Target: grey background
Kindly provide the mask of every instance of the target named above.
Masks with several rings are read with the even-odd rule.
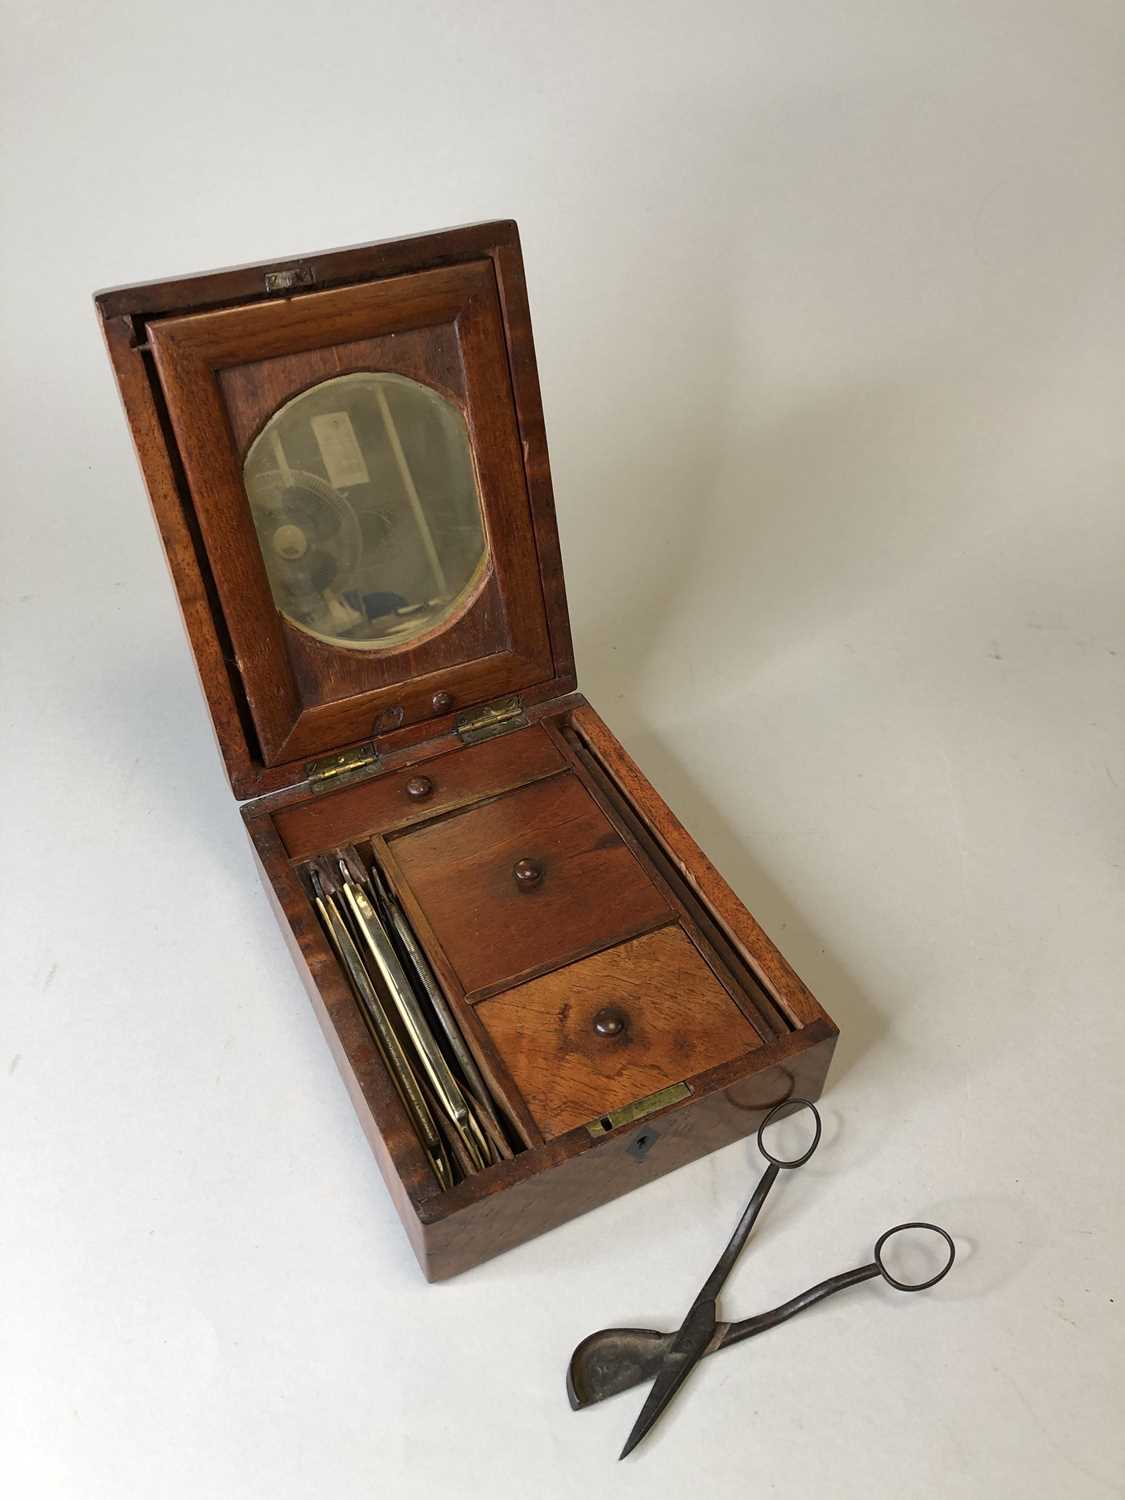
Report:
[[[6,7],[4,77],[2,650],[4,751],[0,1141],[0,1459],[7,1493],[38,1497],[256,1497],[676,1495],[1092,1497],[1121,1492],[1121,1344],[1123,512],[1125,14],[1118,3],[979,0],[772,4],[104,4]],[[779,1192],[723,1300],[728,1315],[745,1315],[863,1257],[881,1228],[915,1214],[947,1222],[962,1249],[955,1275],[926,1298],[869,1286],[706,1368],[635,1461],[614,1466],[635,1400],[572,1416],[561,1383],[571,1346],[605,1322],[673,1325],[730,1229],[758,1169],[750,1145],[735,1147],[441,1288],[422,1284],[261,891],[211,737],[88,298],[93,288],[511,214],[523,233],[582,686],[843,1027],[819,1157]]]

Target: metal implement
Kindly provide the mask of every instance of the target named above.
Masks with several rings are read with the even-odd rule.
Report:
[[[429,1003],[469,1092],[496,1159],[511,1159],[512,1152],[492,1105],[488,1088],[466,1044],[429,963],[405,915],[377,865],[373,862],[367,867],[374,901],[392,929]]]
[[[447,1153],[431,1112],[423,1096],[404,1050],[384,1010],[383,1005],[333,896],[326,891],[318,872],[314,869],[309,873],[314,892],[314,903],[329,940],[357,995],[375,1041],[414,1127],[436,1177],[443,1188],[453,1186],[453,1174]]]
[[[758,1127],[758,1147],[769,1162],[724,1252],[698,1294],[679,1329],[670,1333],[634,1328],[607,1328],[589,1336],[574,1350],[567,1373],[567,1391],[572,1409],[580,1409],[649,1380],[653,1385],[620,1455],[623,1459],[644,1439],[699,1360],[719,1350],[772,1328],[839,1291],[880,1275],[900,1291],[922,1290],[941,1281],[953,1264],[955,1249],[948,1232],[934,1225],[916,1222],[894,1226],[877,1240],[872,1262],[830,1278],[769,1311],[733,1324],[716,1321],[716,1298],[746,1243],[780,1170],[798,1168],[810,1159],[821,1138],[821,1120],[811,1101],[792,1098],[774,1107]],[[891,1237],[907,1230],[925,1230],[940,1236],[949,1254],[937,1274],[911,1282],[891,1275],[885,1264],[884,1249]],[[811,1143],[801,1155],[784,1158],[768,1150],[764,1137],[766,1128],[787,1114],[808,1109],[816,1125]]]
[[[917,1221],[894,1226],[876,1241],[872,1262],[826,1279],[769,1311],[732,1323],[717,1323],[704,1352],[704,1357],[763,1333],[835,1294],[881,1275],[895,1289],[911,1292],[924,1290],[940,1281],[954,1265],[955,1249],[952,1239],[941,1226]],[[575,1350],[567,1373],[567,1393],[572,1408],[578,1410],[656,1378],[673,1348],[676,1334],[638,1328],[605,1329],[588,1337]],[[892,1276],[883,1262],[883,1248],[892,1236],[908,1230],[928,1230],[946,1242],[947,1256],[939,1272],[924,1280],[910,1283]]]
[[[492,1157],[487,1141],[459,1085],[440,1050],[401,964],[390,937],[366,892],[357,882],[345,860],[339,859],[343,895],[357,932],[383,978],[404,1028],[440,1106],[459,1139],[472,1169],[478,1171],[490,1164]]]
[[[365,860],[354,845],[308,861],[303,868],[314,906],[329,942],[347,976],[369,1028],[441,1187],[446,1190],[492,1165],[512,1159],[516,1150],[498,1116],[500,1107],[486,1084],[425,954],[391,888],[369,852]]]
[[[625,1458],[648,1433],[696,1364],[703,1358],[716,1329],[716,1299],[751,1232],[763,1205],[781,1169],[794,1168],[807,1162],[819,1143],[822,1128],[819,1114],[809,1101],[790,1099],[772,1109],[759,1128],[757,1143],[769,1162],[726,1248],[695,1299],[662,1362],[651,1391],[619,1456]],[[784,1111],[790,1113],[802,1107],[811,1111],[815,1121],[815,1133],[811,1144],[801,1156],[793,1160],[783,1160],[772,1155],[763,1144],[764,1129]]]

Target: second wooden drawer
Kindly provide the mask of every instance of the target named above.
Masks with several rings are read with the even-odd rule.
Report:
[[[391,838],[390,848],[403,878],[411,889],[469,999],[672,921],[671,908],[574,774],[564,773]]]

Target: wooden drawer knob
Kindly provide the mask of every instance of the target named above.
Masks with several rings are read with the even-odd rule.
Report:
[[[434,789],[432,781],[428,777],[422,776],[415,776],[408,780],[405,788],[407,796],[414,801],[422,801],[430,797]]]
[[[441,715],[449,712],[454,706],[453,696],[448,691],[437,691],[432,698],[432,706],[435,713]]]
[[[532,890],[541,883],[543,874],[542,864],[530,858],[521,858],[515,865],[513,869],[513,875],[518,888],[522,890]]]
[[[598,1036],[609,1038],[619,1036],[625,1031],[627,1024],[627,1014],[622,1010],[616,1007],[610,1006],[602,1009],[594,1016],[593,1029]]]

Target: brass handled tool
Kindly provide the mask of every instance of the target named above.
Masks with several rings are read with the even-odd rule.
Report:
[[[491,1163],[492,1157],[487,1141],[459,1085],[440,1050],[401,964],[390,937],[366,892],[354,877],[345,859],[337,861],[341,875],[343,896],[363,944],[378,968],[431,1087],[463,1147],[473,1170],[481,1170]]]
[[[439,1183],[444,1190],[453,1185],[453,1173],[445,1147],[430,1110],[423,1096],[401,1043],[386,1014],[380,997],[365,967],[361,956],[332,895],[326,891],[318,871],[310,870],[316,909],[329,940],[360,1002],[374,1039]]]
[[[512,1153],[493,1107],[489,1090],[468,1048],[429,963],[404,913],[377,865],[373,861],[369,868],[371,887],[377,904],[392,927],[440,1026],[491,1143],[494,1159],[511,1159]]]

